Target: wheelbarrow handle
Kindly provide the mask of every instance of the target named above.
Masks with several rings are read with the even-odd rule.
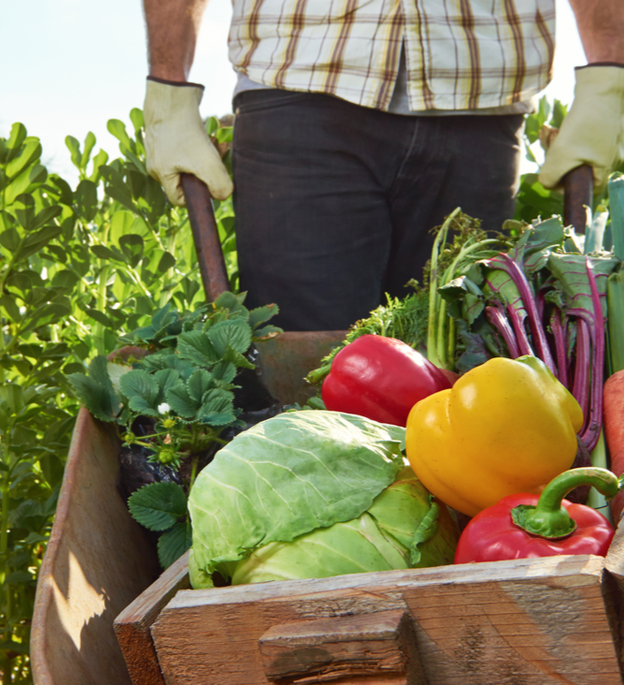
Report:
[[[577,234],[585,234],[586,222],[586,214],[585,205],[592,208],[593,198],[593,171],[591,166],[587,165],[581,165],[567,173],[563,178],[564,194],[564,212],[563,221],[565,226],[573,226]]]
[[[229,283],[209,190],[206,184],[190,173],[180,173],[181,185],[186,203],[199,265],[202,283],[207,301],[212,302],[222,293],[230,290]]]

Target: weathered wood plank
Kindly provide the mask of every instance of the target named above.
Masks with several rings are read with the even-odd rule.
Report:
[[[266,679],[281,685],[301,684],[309,680],[314,683],[363,678],[371,685],[382,683],[388,684],[391,678],[398,685],[426,685],[417,652],[412,622],[405,610],[393,610],[364,615],[345,616],[313,620],[301,620],[273,626],[260,637],[258,643]]]
[[[178,590],[189,588],[188,561],[189,553],[187,552],[163,573],[158,580],[149,587],[116,617],[114,624],[115,633],[126,663],[133,685],[165,685],[152,639],[150,628],[162,610]]]
[[[121,685],[131,682],[113,630],[113,619],[122,609],[157,578],[160,570],[155,552],[140,526],[131,517],[124,501],[117,491],[119,441],[110,427],[94,420],[83,407],[79,413],[71,444],[52,532],[38,580],[30,648],[34,682],[38,685]]]
[[[560,557],[343,576],[325,579],[264,584],[199,591],[181,591],[169,602],[151,629],[167,685],[184,685],[201,682],[207,685],[260,685],[268,682],[258,641],[271,627],[296,621],[370,614],[373,619],[377,611],[400,610],[407,605],[414,626],[417,648],[427,683],[434,685],[548,685],[552,683],[580,685],[611,685],[621,683],[620,665],[606,608],[606,586],[602,558],[589,556]],[[185,641],[179,640],[184,629]]]

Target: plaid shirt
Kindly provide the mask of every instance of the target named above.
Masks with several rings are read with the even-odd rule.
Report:
[[[410,107],[414,110],[462,110],[501,107],[529,100],[546,86],[550,80],[554,48],[555,11],[554,0],[234,0],[233,15],[229,36],[229,56],[235,70],[258,84],[290,90],[331,94],[360,105],[387,110],[396,80],[403,41],[406,54]]]

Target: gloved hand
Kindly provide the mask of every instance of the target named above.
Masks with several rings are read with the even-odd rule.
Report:
[[[147,79],[144,108],[146,161],[148,173],[161,183],[170,201],[177,206],[185,206],[184,196],[180,185],[180,172],[187,172],[196,176],[207,185],[212,196],[220,201],[226,199],[233,192],[233,184],[218,152],[207,134],[199,113],[199,107],[204,90],[202,86],[187,83],[175,84]]]
[[[616,161],[623,158],[624,71],[620,66],[589,65],[576,70],[576,83],[573,103],[557,135],[547,150],[545,160],[539,175],[539,182],[547,188],[556,188],[565,174],[580,165],[587,164],[593,167],[595,191],[601,190],[605,185]]]

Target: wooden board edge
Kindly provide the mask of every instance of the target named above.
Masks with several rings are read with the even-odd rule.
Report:
[[[293,580],[197,590],[180,589],[161,611],[168,612],[183,608],[212,604],[233,604],[276,599],[280,600],[293,594],[335,592],[339,589],[353,590],[392,585],[401,591],[406,586],[429,586],[448,585],[460,582],[522,581],[548,577],[558,579],[577,578],[580,583],[600,583],[603,574],[604,558],[592,555],[562,555],[560,556],[432,567],[428,568],[352,574],[318,579]]]
[[[179,590],[189,588],[188,564],[189,552],[187,551],[154,582],[117,616],[114,621],[114,631],[124,657],[130,675],[134,685],[165,685],[159,664],[150,629],[164,607]]]

